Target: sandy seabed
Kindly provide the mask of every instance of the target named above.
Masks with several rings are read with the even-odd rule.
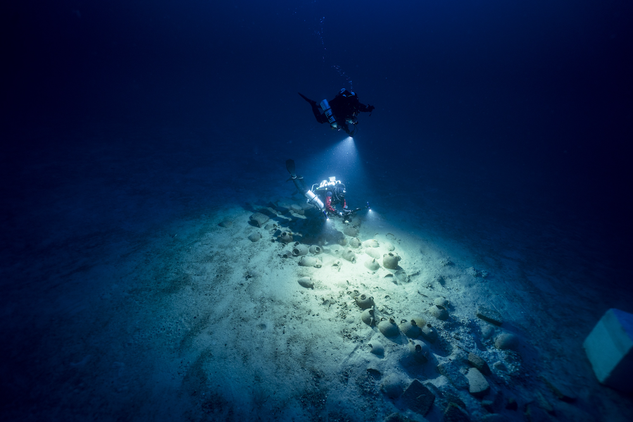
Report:
[[[295,420],[362,421],[379,420],[494,420],[633,421],[632,398],[597,383],[581,344],[606,308],[624,305],[628,299],[604,287],[582,281],[579,269],[569,270],[582,256],[551,257],[560,250],[555,240],[536,249],[527,241],[513,243],[513,234],[494,228],[473,225],[466,235],[446,217],[468,211],[448,207],[428,188],[423,209],[414,205],[419,199],[381,191],[384,201],[400,201],[400,209],[389,212],[360,210],[348,223],[334,218],[327,222],[287,185],[274,186],[274,179],[283,179],[283,160],[269,155],[231,164],[241,167],[239,183],[216,167],[211,174],[185,152],[161,151],[127,169],[129,150],[113,146],[100,150],[87,150],[59,165],[90,165],[92,155],[104,163],[89,180],[56,171],[61,182],[48,190],[50,195],[27,200],[6,219],[12,243],[2,265],[4,338],[2,376],[6,398],[2,413],[5,420]],[[47,170],[45,162],[30,162],[24,177]],[[400,256],[397,269],[385,268],[383,256],[390,253]],[[319,245],[319,253],[292,252],[297,245]],[[111,168],[126,168],[133,177],[110,178]],[[262,175],[260,169],[278,165],[282,172]],[[163,217],[160,210],[163,204],[180,204]],[[267,216],[261,227],[251,219],[256,212]],[[423,329],[406,335],[414,318]],[[397,328],[392,336],[385,325],[392,317]],[[373,298],[373,316],[365,308],[365,298]],[[252,183],[275,188],[247,189]],[[205,203],[201,197],[212,190],[214,196]],[[302,258],[310,258],[309,266],[300,265]]]

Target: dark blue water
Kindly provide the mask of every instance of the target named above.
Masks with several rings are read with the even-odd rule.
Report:
[[[561,289],[572,294],[572,275],[582,274],[588,289],[600,284],[603,295],[588,313],[597,320],[609,306],[633,312],[631,280],[632,192],[633,87],[632,78],[633,5],[626,1],[445,1],[441,2],[377,1],[183,1],[42,2],[29,0],[6,6],[2,26],[4,52],[0,170],[4,325],[3,365],[0,374],[14,401],[9,410],[27,420],[64,420],[63,413],[46,415],[43,397],[25,398],[31,382],[49,371],[36,363],[39,354],[54,355],[42,338],[50,320],[60,317],[57,310],[84,312],[80,299],[67,299],[71,290],[79,296],[105,288],[74,277],[74,267],[98,268],[98,256],[132,253],[140,242],[180,219],[231,206],[249,207],[250,202],[291,190],[283,163],[292,157],[311,183],[336,172],[347,182],[353,207],[370,201],[376,210],[418,230],[491,256],[515,249],[534,251],[561,278]],[[371,115],[362,114],[352,150],[339,149],[344,136],[317,122],[298,92],[316,100],[331,98],[343,87],[356,91],[361,102],[377,107]],[[46,379],[51,388],[68,380],[53,377]],[[56,285],[65,293],[53,298]]]

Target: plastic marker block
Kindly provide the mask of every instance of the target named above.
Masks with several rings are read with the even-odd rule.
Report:
[[[609,309],[597,324],[586,339],[583,345],[594,372],[600,383],[624,392],[633,392],[633,314],[616,309]]]

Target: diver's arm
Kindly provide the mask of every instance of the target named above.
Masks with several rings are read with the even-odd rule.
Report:
[[[362,112],[370,112],[370,113],[376,108],[372,105],[365,105],[361,103],[359,103],[358,106],[358,110]]]

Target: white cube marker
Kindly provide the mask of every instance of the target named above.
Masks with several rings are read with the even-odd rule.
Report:
[[[616,309],[609,309],[597,324],[586,339],[583,345],[594,372],[600,383],[624,392],[633,392],[633,314]]]

